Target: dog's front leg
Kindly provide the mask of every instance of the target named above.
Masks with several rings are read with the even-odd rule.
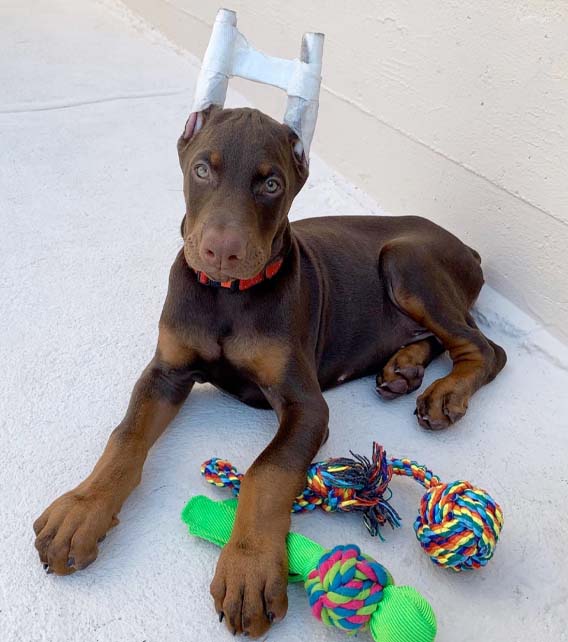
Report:
[[[145,370],[134,388],[128,410],[124,419],[112,433],[102,455],[89,476],[74,489],[55,500],[34,523],[36,538],[35,544],[40,558],[48,572],[65,575],[86,567],[97,557],[98,545],[108,530],[118,523],[117,515],[127,497],[140,481],[143,465],[149,450],[174,417],[190,391],[193,384],[188,368],[167,358],[167,353],[171,351],[171,339],[163,350],[159,341],[157,354]]]
[[[314,368],[294,366],[287,369],[294,372],[293,379],[276,388],[263,389],[265,394],[279,416],[280,424],[274,439],[256,460],[247,472],[242,483],[235,525],[231,540],[221,553],[211,590],[220,619],[224,616],[230,632],[258,637],[268,629],[273,620],[283,618],[287,609],[287,576],[288,568],[285,539],[290,527],[290,512],[294,499],[305,488],[307,468],[327,435],[328,407],[321,393]]]

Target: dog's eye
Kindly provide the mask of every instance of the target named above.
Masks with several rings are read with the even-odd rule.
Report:
[[[280,190],[280,184],[277,180],[273,178],[269,178],[264,184],[264,191],[270,194],[274,194]]]
[[[198,178],[203,179],[205,179],[209,177],[209,170],[208,166],[202,163],[198,164],[194,167],[194,171]]]

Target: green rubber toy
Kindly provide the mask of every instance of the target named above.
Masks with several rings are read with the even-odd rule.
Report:
[[[303,581],[313,615],[325,623],[351,634],[368,628],[375,642],[431,642],[435,639],[437,627],[434,612],[425,598],[413,588],[408,586],[395,586],[391,575],[384,567],[370,557],[362,553],[357,545],[338,546],[331,550],[326,550],[316,542],[300,534],[291,532],[287,537],[287,545],[290,581]],[[216,502],[204,496],[195,496],[187,504],[182,512],[182,519],[188,526],[190,534],[214,543],[222,547],[229,541],[235,519],[237,499]]]

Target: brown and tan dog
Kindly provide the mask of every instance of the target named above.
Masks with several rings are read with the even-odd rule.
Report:
[[[483,284],[479,255],[439,226],[419,217],[325,217],[288,223],[288,211],[308,175],[306,160],[297,155],[297,139],[291,130],[253,109],[212,109],[197,123],[191,119],[178,144],[186,204],[182,230],[184,244],[171,269],[169,289],[160,322],[157,351],[134,388],[127,414],[112,434],[104,452],[91,474],[79,486],[54,501],[34,523],[37,551],[48,572],[65,575],[86,567],[96,558],[100,541],[115,523],[124,501],[140,480],[146,454],[177,413],[195,383],[208,381],[253,406],[272,406],[280,423],[275,437],[250,468],[243,481],[234,533],[221,555],[211,589],[217,611],[231,631],[258,636],[287,611],[287,562],[285,543],[293,500],[303,487],[307,467],[328,435],[328,408],[321,391],[345,381],[377,372],[377,391],[386,400],[417,390],[429,362],[446,349],[454,362],[451,373],[433,383],[418,397],[416,413],[421,426],[437,431],[462,418],[475,391],[494,378],[506,362],[505,352],[480,332],[469,312]]]

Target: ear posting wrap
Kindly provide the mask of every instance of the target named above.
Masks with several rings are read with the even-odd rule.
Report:
[[[235,76],[278,87],[288,93],[288,100],[284,121],[299,137],[307,161],[317,118],[320,85],[324,35],[320,33],[305,33],[302,40],[301,59],[289,60],[268,56],[253,48],[238,30],[236,12],[221,8],[217,14],[207,49],[204,56],[195,91],[192,113],[198,113],[213,105],[224,106],[229,79]]]

